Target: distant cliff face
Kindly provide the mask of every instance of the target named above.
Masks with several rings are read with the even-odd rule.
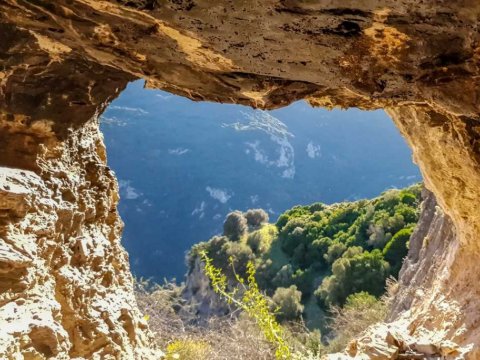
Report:
[[[450,268],[448,259],[459,243],[453,223],[438,205],[433,194],[426,189],[423,194],[424,200],[421,205],[421,216],[409,244],[409,253],[405,260],[399,276],[398,285],[386,324],[376,325],[366,331],[364,335],[349,344],[345,358],[354,358],[360,354],[376,355],[380,358],[397,358],[399,354],[406,353],[421,355],[427,358],[436,357],[462,359],[467,357],[476,359],[478,351],[474,342],[463,346],[450,340],[457,334],[467,333],[474,334],[476,329],[458,328],[454,323],[464,316],[463,309],[457,304],[448,301],[444,287],[444,276],[449,276]],[[448,334],[438,330],[443,327]]]
[[[145,77],[148,85],[200,100],[240,103],[265,108],[275,108],[305,97],[312,105],[387,109],[413,149],[415,159],[446,217],[429,222],[428,228],[448,222],[449,231],[429,230],[421,243],[428,248],[431,233],[438,245],[448,238],[448,246],[439,247],[435,262],[435,277],[411,274],[403,270],[426,294],[398,303],[391,327],[424,343],[418,352],[446,351],[445,357],[478,357],[480,313],[478,295],[480,217],[478,211],[480,182],[479,61],[479,1],[465,0],[452,2],[403,0],[322,2],[288,0],[211,2],[206,0],[164,1],[101,1],[83,0],[35,1],[4,0],[0,5],[0,167],[0,320],[0,355],[7,358],[21,353],[30,358],[153,358],[149,335],[134,302],[126,255],[119,242],[121,222],[116,211],[117,193],[115,179],[105,165],[105,153],[96,118],[130,79]],[[377,354],[381,344],[348,349],[351,355]],[[417,261],[428,267],[434,253],[420,250]],[[383,328],[377,328],[382,342],[388,342]],[[449,342],[449,351],[436,344]]]

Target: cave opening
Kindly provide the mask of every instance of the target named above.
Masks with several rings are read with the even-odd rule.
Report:
[[[416,165],[412,163],[411,151],[387,114],[382,110],[370,111],[314,108],[302,100],[280,109],[269,111],[255,110],[247,106],[193,101],[163,91],[144,89],[141,79],[129,84],[119,97],[112,102],[100,118],[100,124],[108,154],[108,164],[115,172],[119,182],[120,194],[119,212],[125,224],[122,241],[129,254],[132,271],[136,277],[150,278],[160,283],[164,278],[182,280],[186,271],[185,255],[193,245],[222,232],[222,225],[227,214],[234,210],[246,211],[252,208],[265,209],[273,223],[285,211],[296,205],[306,205],[318,202],[329,204],[376,197],[386,190],[393,188],[403,188],[421,181],[421,175]]]
[[[129,81],[143,77],[149,86],[199,100],[245,104],[270,109],[304,99],[316,105],[385,109],[410,145],[430,195],[421,212],[419,229],[399,280],[397,295],[387,317],[393,322],[379,324],[351,343],[344,355],[349,357],[424,358],[479,358],[479,333],[478,287],[473,280],[478,271],[480,220],[478,213],[478,191],[480,187],[478,25],[480,9],[475,1],[453,2],[365,2],[340,8],[332,2],[254,2],[248,7],[242,2],[176,1],[162,2],[162,6],[151,6],[152,1],[83,1],[29,2],[12,0],[0,3],[0,27],[2,34],[0,84],[0,184],[0,319],[8,324],[1,328],[0,357],[92,357],[159,358],[147,327],[135,302],[128,257],[120,242],[122,223],[117,211],[117,180],[106,164],[106,153],[96,118]],[[126,177],[123,190],[135,198],[135,184]],[[170,156],[185,156],[184,147],[172,147]]]

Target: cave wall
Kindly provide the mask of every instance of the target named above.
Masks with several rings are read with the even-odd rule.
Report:
[[[35,59],[41,63],[41,67],[22,67],[9,76],[3,87],[0,120],[0,321],[0,357],[7,360],[21,353],[25,359],[58,358],[155,358],[155,351],[147,326],[136,306],[127,255],[119,242],[123,225],[116,210],[119,197],[117,183],[113,173],[106,165],[106,152],[98,125],[98,116],[109,101],[124,88],[128,80],[125,75],[89,62],[70,60],[45,66],[51,60],[48,55],[34,54]],[[95,76],[109,80],[105,82],[94,82]]]
[[[98,127],[98,115],[132,78],[145,78],[147,85],[194,99],[243,104],[270,110],[304,98],[314,106],[373,109],[386,108],[409,143],[429,189],[434,193],[441,209],[425,226],[427,236],[418,231],[416,253],[412,250],[402,272],[399,288],[406,294],[424,292],[424,296],[399,296],[388,329],[378,327],[348,350],[351,357],[386,346],[393,355],[401,350],[398,342],[389,341],[392,331],[424,346],[419,351],[475,358],[480,343],[478,302],[474,301],[480,290],[474,279],[478,272],[480,218],[478,208],[480,183],[479,60],[480,55],[478,26],[480,3],[474,0],[447,1],[435,0],[331,1],[285,0],[243,1],[167,0],[97,1],[91,0],[2,0],[0,4],[0,318],[7,326],[0,327],[0,356],[7,357],[21,353],[30,358],[54,356],[88,358],[97,357],[152,358],[154,350],[149,332],[135,305],[127,256],[119,242],[122,225],[116,210],[118,191],[114,175],[106,166],[105,148]],[[445,224],[444,232],[435,230],[439,223]]]

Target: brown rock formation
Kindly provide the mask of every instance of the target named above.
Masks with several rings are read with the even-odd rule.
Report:
[[[480,194],[479,49],[478,25],[480,6],[478,1],[405,0],[351,1],[266,0],[262,1],[152,0],[1,0],[0,5],[0,167],[0,308],[0,357],[13,357],[21,352],[26,358],[67,357],[92,358],[151,358],[150,341],[133,299],[126,255],[119,243],[121,223],[115,208],[118,198],[115,180],[105,163],[105,153],[96,119],[106,105],[131,79],[144,77],[149,85],[198,100],[241,103],[263,108],[275,108],[305,97],[313,106],[354,106],[366,109],[386,108],[409,142],[429,188],[435,194],[448,219],[437,214],[428,231],[443,246],[436,250],[420,251],[416,275],[405,268],[402,275],[424,294],[399,301],[390,326],[421,345],[416,351],[444,351],[440,344],[449,344],[448,356],[478,357],[480,315],[476,275],[480,272],[479,247],[480,218],[478,211]],[[362,346],[362,340],[348,350],[379,355],[381,346]],[[377,332],[387,348],[400,336],[387,336],[380,327]],[[430,250],[429,235],[417,241]],[[445,234],[435,228],[442,222],[449,224]],[[401,288],[411,289],[404,279]]]

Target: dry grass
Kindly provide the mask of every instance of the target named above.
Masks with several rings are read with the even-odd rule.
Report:
[[[351,340],[357,338],[371,326],[377,323],[384,321],[388,313],[389,307],[394,295],[398,288],[398,285],[395,279],[389,278],[386,285],[386,293],[380,299],[373,301],[367,301],[363,303],[357,303],[355,306],[335,307],[330,308],[331,316],[331,322],[329,326],[332,331],[333,338],[331,338],[328,345],[325,349],[325,353],[335,353],[343,351]]]
[[[136,282],[136,293],[137,301],[141,311],[147,316],[150,329],[155,333],[158,344],[167,354],[167,359],[198,360],[208,359],[215,360],[237,359],[242,360],[265,360],[275,359],[275,350],[264,338],[254,321],[242,315],[234,314],[220,318],[212,318],[200,326],[195,324],[195,316],[189,312],[187,306],[181,298],[181,287],[173,284],[157,285],[150,287],[148,282]]]
[[[193,310],[185,302],[181,297],[182,287],[170,283],[151,286],[145,281],[137,281],[135,286],[137,301],[140,309],[148,318],[149,327],[156,335],[157,344],[167,353],[166,360],[275,360],[275,348],[267,342],[255,321],[243,314],[234,313],[224,317],[211,318],[199,325]],[[318,360],[322,354],[342,352],[350,340],[359,336],[371,325],[384,320],[390,300],[397,287],[396,281],[388,281],[386,294],[383,298],[375,302],[349,308],[331,308],[331,322],[330,326],[335,337],[330,339],[328,346],[322,345],[319,332],[310,332],[302,322],[283,324],[286,331],[286,340],[295,355],[295,360]]]

